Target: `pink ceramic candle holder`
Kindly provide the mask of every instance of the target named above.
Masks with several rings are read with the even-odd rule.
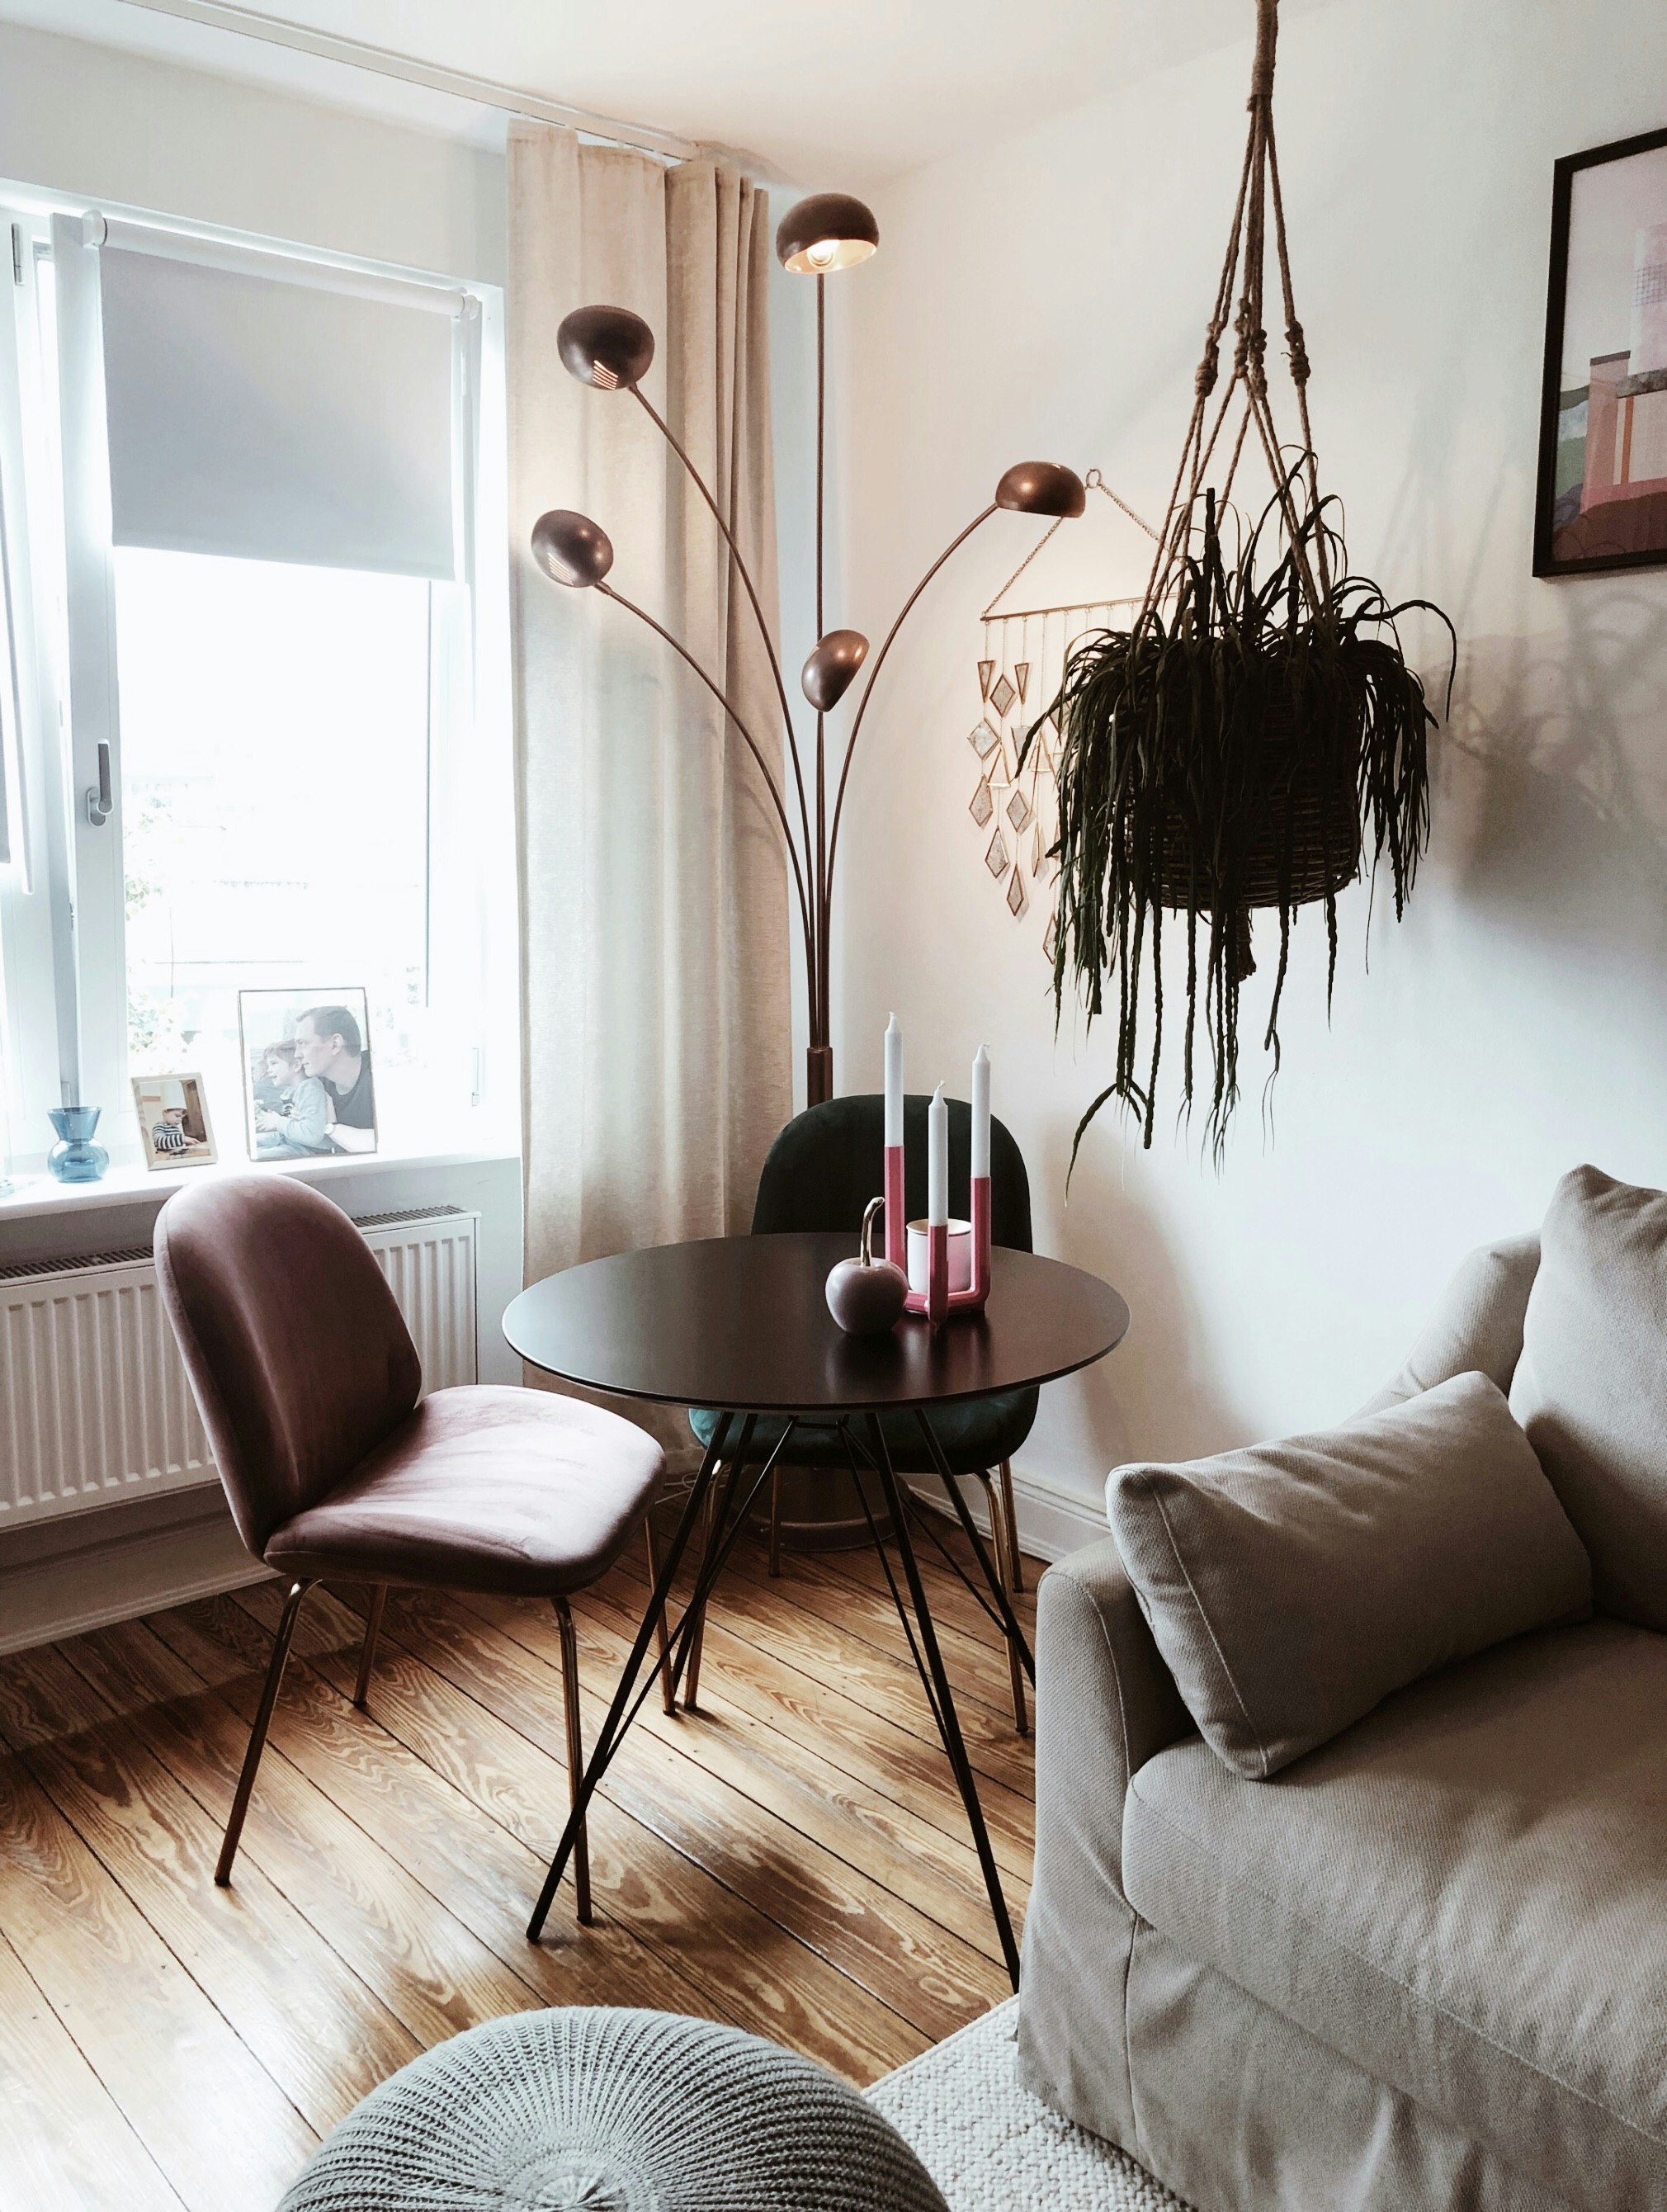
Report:
[[[946,1224],[928,1230],[928,1283],[925,1291],[911,1289],[905,1303],[905,1312],[927,1318],[935,1326],[956,1314],[982,1310],[987,1302],[991,1279],[991,1186],[988,1176],[973,1178],[970,1184],[971,1279],[967,1288],[951,1290],[949,1280],[949,1231]],[[886,1258],[907,1273],[907,1226],[904,1200],[904,1147],[900,1145],[884,1148]]]

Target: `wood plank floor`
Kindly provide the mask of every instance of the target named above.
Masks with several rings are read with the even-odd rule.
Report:
[[[215,1889],[212,1870],[282,1597],[273,1583],[0,1660],[0,2207],[19,2212],[267,2212],[316,2142],[376,2082],[429,2045],[487,2017],[547,2003],[633,2003],[722,2018],[791,2045],[866,2084],[1003,1997],[1008,1987],[963,1814],[873,1555],[788,1556],[778,1581],[752,1544],[741,1547],[708,1619],[700,1714],[669,1719],[652,1698],[605,1781],[589,1826],[596,1926],[577,1929],[565,1887],[538,1948],[523,1932],[567,1797],[555,1620],[543,1604],[400,1594],[390,1599],[368,1715],[351,1709],[363,1596],[316,1591],[305,1609],[230,1891]],[[1027,1898],[1034,1820],[1031,1747],[1013,1729],[1004,1652],[967,1591],[923,1544],[922,1565],[1015,1926]],[[648,1591],[640,1553],[577,1603],[587,1742],[593,1739]]]

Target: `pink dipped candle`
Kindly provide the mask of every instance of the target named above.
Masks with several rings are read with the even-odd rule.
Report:
[[[986,1046],[980,1044],[972,1067],[969,1210],[973,1231],[972,1294],[973,1301],[981,1305],[988,1295],[990,1276],[991,1117],[991,1063]]]
[[[949,1161],[948,1109],[941,1083],[936,1087],[928,1111],[928,1266],[927,1316],[935,1327],[947,1318],[949,1309]]]
[[[884,1037],[884,1127],[883,1184],[886,1258],[899,1268],[906,1267],[906,1221],[905,1196],[903,1035],[894,1012],[890,1015]]]

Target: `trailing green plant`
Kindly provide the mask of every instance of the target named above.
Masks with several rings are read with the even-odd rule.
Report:
[[[1435,723],[1421,681],[1403,655],[1397,619],[1415,607],[1452,623],[1425,599],[1391,604],[1377,584],[1349,574],[1333,500],[1315,500],[1310,456],[1288,471],[1243,544],[1228,555],[1215,493],[1203,491],[1176,534],[1173,586],[1161,605],[1149,601],[1129,629],[1095,632],[1070,659],[1059,693],[1027,738],[1051,717],[1060,732],[1058,875],[1053,978],[1057,1014],[1079,989],[1090,1023],[1102,1013],[1113,978],[1118,1034],[1114,1079],[1091,1103],[1075,1132],[1071,1161],[1093,1117],[1114,1097],[1137,1116],[1147,1146],[1154,1137],[1166,1018],[1162,956],[1168,915],[1186,937],[1186,998],[1182,1037],[1181,1106],[1192,1109],[1200,1014],[1213,1058],[1207,1134],[1218,1164],[1239,1093],[1240,985],[1253,970],[1249,917],[1259,907],[1278,913],[1280,950],[1263,1043],[1280,1066],[1279,1020],[1296,907],[1322,902],[1329,937],[1328,1012],[1337,957],[1337,894],[1360,873],[1363,830],[1376,865],[1386,858],[1396,915],[1402,915],[1429,830],[1427,734]],[[1150,1042],[1142,1039],[1143,1001],[1150,996]]]

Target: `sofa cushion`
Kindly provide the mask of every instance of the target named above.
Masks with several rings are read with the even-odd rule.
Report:
[[[1138,1770],[1126,1801],[1123,1838],[1124,1893],[1145,1920],[1354,2062],[1459,2124],[1569,2201],[1598,2212],[1667,2205],[1667,1638],[1604,1619],[1520,1638],[1398,1692],[1345,1735],[1264,1784],[1240,1779],[1197,1741],[1171,1746]]]
[[[1525,1313],[1540,1259],[1539,1237],[1536,1231],[1479,1248],[1468,1254],[1448,1282],[1412,1349],[1392,1380],[1358,1409],[1356,1418],[1378,1412],[1463,1373],[1479,1370],[1508,1394],[1520,1362]]]
[[[1119,1468],[1107,1484],[1110,1522],[1160,1650],[1206,1742],[1238,1773],[1265,1778],[1371,1711],[1384,1696],[1429,1672],[1521,1632],[1590,1610],[1590,1565],[1500,1389],[1472,1372],[1337,1429],[1181,1465]]]
[[[1643,1626],[1667,1632],[1667,1193],[1628,1186],[1585,1165],[1561,1179],[1543,1225],[1542,1261],[1525,1312],[1523,1358],[1512,1396],[1542,1463],[1592,1559],[1596,1601],[1602,1609]]]

